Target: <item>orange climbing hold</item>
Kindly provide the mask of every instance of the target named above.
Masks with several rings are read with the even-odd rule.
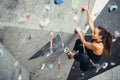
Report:
[[[29,19],[30,18],[32,14],[30,13],[26,13],[26,17],[25,15],[26,19]]]

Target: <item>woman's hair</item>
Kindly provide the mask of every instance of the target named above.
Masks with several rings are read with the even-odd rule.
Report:
[[[112,46],[112,36],[110,32],[109,32],[104,28],[100,26],[98,26],[99,27],[97,28],[101,30],[99,34],[100,35],[102,35],[102,39],[104,46],[104,51],[107,56],[111,56]]]

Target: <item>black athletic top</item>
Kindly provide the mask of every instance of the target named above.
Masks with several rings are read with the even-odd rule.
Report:
[[[86,51],[87,51],[87,55],[91,58],[94,63],[99,63],[100,59],[101,59],[102,55],[97,55],[91,50],[87,48]],[[103,42],[101,41],[99,42],[97,43],[99,43]]]

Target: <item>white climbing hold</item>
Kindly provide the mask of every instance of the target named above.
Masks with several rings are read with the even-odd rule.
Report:
[[[106,63],[105,61],[102,65],[102,68],[105,69],[108,65],[107,61]]]
[[[52,62],[48,64],[48,68],[51,69],[53,69],[55,63],[53,62]]]
[[[20,17],[18,21],[20,23],[22,23],[26,21],[27,20],[23,17]]]
[[[108,9],[109,12],[114,12],[118,10],[118,6],[116,5],[110,5],[110,7]]]
[[[40,69],[43,70],[45,67],[45,63],[43,63]]]
[[[19,63],[17,60],[14,64],[15,68],[16,67],[20,64]]]
[[[46,5],[45,8],[48,12],[50,9],[50,5]]]
[[[78,23],[78,16],[76,14],[73,18],[74,22]]]
[[[81,73],[82,76],[84,76],[84,73]]]
[[[116,64],[113,62],[110,63],[112,67],[113,66]]]
[[[50,21],[49,18],[44,18],[46,19],[42,19],[40,22],[40,25],[42,28],[47,26],[48,25]]]
[[[120,33],[116,30],[115,32],[114,30],[114,36],[117,37],[115,38],[120,37]]]
[[[112,39],[112,42],[115,42],[116,40],[117,39]]]
[[[22,75],[21,74],[18,76],[18,80],[22,80]]]

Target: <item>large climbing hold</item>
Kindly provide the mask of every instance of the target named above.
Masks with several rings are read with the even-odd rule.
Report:
[[[112,5],[108,7],[108,12],[114,12],[118,10],[118,6],[116,5]]]

